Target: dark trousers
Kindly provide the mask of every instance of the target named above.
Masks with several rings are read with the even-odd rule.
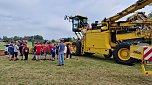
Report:
[[[34,58],[33,56],[32,60],[36,60],[36,52],[34,52]]]
[[[21,56],[23,56],[22,49],[22,47],[19,47],[20,55]]]
[[[14,58],[14,52],[9,52],[11,56],[11,58]]]
[[[69,54],[71,59],[72,57],[71,53],[67,52],[66,58],[68,58]]]
[[[16,57],[17,59],[18,53],[19,52],[14,52],[14,57]]]
[[[25,53],[24,56],[25,56],[25,60],[28,60],[28,54],[30,53]]]
[[[55,58],[55,52],[52,52],[52,58]]]

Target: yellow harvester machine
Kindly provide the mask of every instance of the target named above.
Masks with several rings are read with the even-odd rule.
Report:
[[[73,48],[75,49],[74,54],[79,55],[90,54],[103,54],[106,58],[110,58],[113,54],[114,61],[121,64],[132,65],[138,60],[140,59],[140,60],[146,61],[146,59],[144,60],[144,56],[147,51],[149,54],[149,60],[152,56],[152,50],[150,46],[148,46],[152,43],[146,39],[145,36],[146,33],[141,30],[145,30],[145,27],[150,27],[151,24],[152,26],[152,21],[148,20],[133,21],[132,19],[124,21],[117,21],[120,19],[138,10],[143,8],[148,5],[152,3],[152,0],[138,0],[137,2],[121,12],[116,14],[116,15],[109,18],[106,18],[102,21],[95,21],[97,22],[90,24],[92,25],[91,28],[88,29],[88,18],[83,16],[78,15],[69,17],[72,22],[72,29],[75,33],[78,38],[76,42],[73,43]],[[85,31],[84,33],[85,29],[87,29],[86,34]],[[148,48],[148,49],[145,53],[146,48]]]

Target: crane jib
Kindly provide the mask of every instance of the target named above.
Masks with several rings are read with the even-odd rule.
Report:
[[[110,22],[108,21],[113,22],[114,22],[126,16],[126,15],[130,15],[129,14],[134,12],[145,7],[146,6],[152,4],[152,0],[138,0],[137,2],[126,9],[121,12],[117,13],[116,15],[106,19],[106,21]]]

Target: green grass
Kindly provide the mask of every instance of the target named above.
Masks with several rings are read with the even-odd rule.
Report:
[[[50,60],[44,61],[33,61],[31,60],[32,56],[30,56],[30,60],[28,61],[20,61],[22,60],[16,61],[10,61],[9,62],[7,58],[0,58],[0,85],[52,85],[101,85],[151,85],[152,81],[152,76],[147,76],[142,74],[140,64],[136,64],[135,66],[130,66],[122,65],[114,63],[113,59],[105,59],[100,56],[102,58],[96,57],[79,57],[79,58],[77,62],[76,58],[65,60],[65,65],[60,67],[61,66],[57,66],[57,61],[48,61]]]
[[[4,42],[0,42],[0,49],[5,50],[5,45],[4,47],[5,43]]]

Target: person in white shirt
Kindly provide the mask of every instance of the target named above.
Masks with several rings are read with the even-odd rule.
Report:
[[[64,51],[64,59],[66,59],[67,51],[67,46],[65,44]]]
[[[14,47],[14,61],[18,59],[18,57],[17,59],[19,47],[18,46],[18,42],[16,40]]]

